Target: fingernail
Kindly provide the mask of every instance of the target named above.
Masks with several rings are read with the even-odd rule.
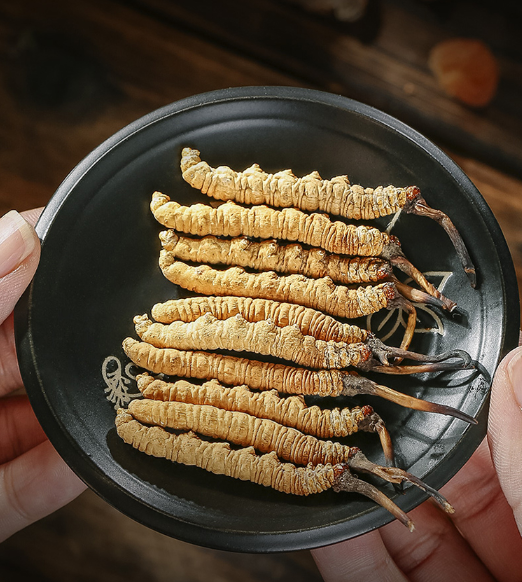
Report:
[[[22,217],[17,211],[12,210],[0,218],[0,277],[3,277],[12,271],[21,264],[23,260],[29,256],[35,247],[35,236],[32,227]]]
[[[512,358],[508,363],[507,372],[512,385],[515,398],[520,409],[522,409],[522,350],[519,348]]]

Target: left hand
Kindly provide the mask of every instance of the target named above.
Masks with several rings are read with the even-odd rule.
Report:
[[[84,490],[85,486],[63,461],[47,439],[33,412],[27,395],[8,395],[23,385],[21,378],[15,349],[13,311],[15,305],[29,284],[36,270],[40,255],[40,243],[33,227],[42,210],[38,209],[19,214],[13,210],[0,218],[0,542],[17,531],[51,513],[69,502]]]

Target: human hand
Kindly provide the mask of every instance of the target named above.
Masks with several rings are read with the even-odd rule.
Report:
[[[40,244],[33,227],[41,211],[37,209],[20,214],[12,210],[0,219],[0,542],[17,531],[58,509],[73,499],[84,490],[85,486],[67,466],[48,441],[33,412],[26,395],[11,395],[22,383],[15,350],[13,311],[15,305],[29,284],[36,270],[40,255]]]
[[[407,581],[424,582],[483,582],[488,581],[521,582],[522,576],[522,346],[508,354],[499,366],[493,383],[487,437],[464,467],[441,491],[456,509],[451,519],[428,500],[410,513],[416,528],[413,534],[397,522],[355,539],[311,551],[325,582],[403,582]]]

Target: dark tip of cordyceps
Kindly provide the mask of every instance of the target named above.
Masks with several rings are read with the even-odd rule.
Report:
[[[367,359],[361,366],[367,371],[377,371],[392,374],[404,374],[445,371],[446,370],[460,370],[475,369],[475,364],[468,353],[463,350],[453,350],[439,354],[430,355],[413,352],[396,347],[386,345],[373,334],[370,333],[366,342],[374,358]],[[390,359],[405,359],[420,362],[423,364],[411,366],[402,366],[392,365],[389,363]]]
[[[477,420],[471,416],[459,410],[452,407],[416,398],[393,390],[385,386],[380,385],[376,385],[375,394],[402,406],[412,409],[422,411],[441,414],[453,417],[471,424],[477,424]]]
[[[407,189],[407,201],[403,209],[407,213],[415,214],[420,216],[424,216],[432,219],[439,223],[444,229],[450,238],[470,283],[474,289],[476,286],[476,271],[469,254],[460,234],[449,217],[443,212],[428,205],[422,196],[418,187],[412,186]]]
[[[457,409],[444,405],[435,403],[410,396],[394,390],[386,386],[378,384],[369,379],[353,373],[348,373],[343,376],[343,388],[342,395],[351,396],[362,394],[377,396],[395,403],[406,408],[422,411],[447,415],[462,420],[471,424],[478,424],[476,419]]]
[[[394,449],[390,434],[381,418],[376,415],[378,418],[374,425],[374,429],[377,433],[379,437],[383,451],[384,456],[387,466],[393,466],[395,463],[395,458]]]
[[[391,483],[400,483],[406,481],[416,486],[429,495],[448,513],[454,513],[454,509],[451,505],[439,492],[422,481],[422,480],[408,472],[396,467],[383,467],[372,462],[359,450],[347,463],[350,469],[360,472],[368,473],[379,477]]]
[[[445,296],[433,285],[427,280],[423,273],[418,270],[402,253],[397,253],[389,258],[391,264],[406,274],[421,287],[423,288],[428,295],[434,299],[428,299],[412,288],[402,283],[398,282],[396,278],[393,279],[398,289],[402,294],[415,302],[422,302],[437,306],[451,313],[454,311],[457,306],[455,302]],[[415,297],[410,294],[414,293]]]
[[[360,479],[351,473],[348,464],[344,463],[340,465],[336,465],[335,470],[336,476],[333,486],[333,490],[337,492],[353,492],[361,494],[369,498],[391,513],[391,514],[408,528],[410,532],[414,532],[414,524],[405,512],[401,509],[389,498],[381,491],[371,484]]]
[[[444,296],[439,292],[435,295],[412,287],[397,280],[395,280],[395,284],[399,293],[414,303],[419,303],[433,306],[448,312],[452,313],[458,305],[453,301]]]

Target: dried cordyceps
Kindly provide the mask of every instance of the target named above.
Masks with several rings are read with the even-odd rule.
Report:
[[[399,348],[385,345],[372,333],[357,326],[343,323],[317,310],[300,305],[265,299],[253,299],[249,297],[221,296],[207,296],[205,297],[188,297],[157,304],[152,307],[152,316],[156,321],[167,324],[177,321],[192,322],[208,312],[218,319],[226,319],[239,314],[249,322],[258,322],[268,320],[281,327],[292,325],[297,326],[303,335],[308,335],[320,340],[348,343],[366,343],[370,348],[374,357],[384,365],[389,365],[389,358],[403,358],[426,363],[435,363],[454,358],[461,361],[455,363],[455,369],[469,366],[471,362],[469,355],[461,350],[456,350],[443,354],[431,356],[403,350]],[[402,366],[404,373],[419,372]],[[423,367],[422,371],[435,371],[442,368],[435,367],[430,370]],[[367,361],[367,366],[376,363]],[[451,369],[445,365],[443,369]]]
[[[271,420],[263,419],[240,412],[229,411],[206,405],[195,405],[178,402],[165,402],[138,399],[131,402],[128,411],[137,421],[183,431],[192,431],[205,436],[227,441],[245,447],[251,446],[262,453],[275,452],[280,459],[299,465],[345,464],[352,469],[375,475],[389,482],[396,483],[409,482],[431,495],[447,512],[454,512],[449,504],[440,494],[409,473],[396,467],[383,467],[368,460],[359,448],[343,445],[337,442],[320,440],[310,435],[305,435],[296,429],[284,426]]]
[[[397,238],[382,232],[373,227],[349,225],[340,221],[332,222],[327,215],[316,213],[310,215],[292,208],[286,208],[280,211],[264,206],[244,208],[230,201],[215,208],[200,203],[184,207],[160,192],[154,192],[150,206],[154,216],[162,225],[180,232],[201,236],[209,235],[238,237],[247,236],[264,239],[280,239],[299,242],[315,247],[319,247],[331,253],[358,256],[379,257],[385,259],[408,275],[430,293],[431,285],[419,271],[405,258]]]
[[[347,344],[343,342],[325,341],[302,333],[298,325],[277,326],[271,319],[265,319],[255,322],[250,322],[239,313],[229,318],[218,319],[209,312],[190,322],[174,321],[169,324],[153,322],[145,314],[134,318],[136,332],[143,341],[160,348],[175,348],[181,350],[216,350],[243,351],[272,356],[311,368],[325,369],[355,367],[365,370],[380,369],[383,363],[389,365],[388,356],[398,356],[430,363],[422,366],[401,366],[403,374],[422,371],[435,371],[443,369],[460,369],[469,365],[470,361],[469,355],[461,351],[453,351],[443,355],[429,357],[395,348],[389,348],[371,335],[368,343],[359,342]],[[451,358],[458,360],[452,363],[438,363]],[[378,359],[374,359],[374,352]]]
[[[373,357],[369,347],[363,343],[347,344],[338,342],[318,340],[311,336],[303,335],[297,326],[279,327],[269,320],[265,320],[253,323],[246,320],[239,314],[221,321],[208,313],[189,323],[179,321],[166,325],[150,321],[146,315],[136,316],[134,320],[137,334],[144,341],[161,348],[174,348],[182,350],[216,350],[243,351],[272,356],[312,368],[328,369],[333,368],[340,369],[361,364]]]
[[[319,247],[306,249],[300,244],[280,244],[274,239],[255,242],[247,237],[228,239],[221,239],[214,236],[207,236],[197,239],[180,236],[172,229],[159,234],[162,245],[175,258],[185,262],[205,263],[231,265],[263,271],[274,271],[287,274],[299,274],[312,278],[329,277],[335,282],[347,285],[393,281],[401,293],[409,300],[424,303],[430,303],[451,311],[456,307],[456,303],[443,296],[422,274],[416,273],[417,282],[424,288],[428,296],[398,281],[394,275],[391,263],[383,259],[372,257],[350,257],[329,253]]]
[[[443,297],[405,257],[396,238],[374,228],[331,221],[327,214],[308,214],[290,206],[360,218],[373,218],[403,210],[435,218],[450,234],[473,285],[475,272],[464,245],[447,215],[427,207],[417,187],[364,189],[350,184],[343,176],[324,182],[316,172],[299,180],[288,170],[271,176],[254,166],[241,175],[227,168],[214,169],[200,160],[198,151],[185,149],[182,164],[185,179],[212,196],[229,201],[216,208],[198,204],[185,208],[156,191],[150,207],[158,222],[171,229],[205,238],[195,240],[170,230],[161,234],[160,267],[167,279],[183,288],[214,297],[187,298],[153,306],[154,323],[145,315],[135,317],[136,331],[142,342],[127,338],[122,344],[127,355],[137,366],[168,377],[160,380],[143,373],[136,378],[144,399],[131,401],[128,411],[119,410],[116,421],[118,435],[142,452],[304,496],[328,489],[359,492],[378,502],[412,530],[412,521],[387,497],[372,485],[356,478],[350,471],[374,475],[392,483],[408,482],[428,493],[449,513],[454,510],[440,494],[409,473],[393,466],[393,450],[389,433],[371,407],[328,410],[306,404],[304,395],[333,396],[376,395],[410,408],[449,415],[474,424],[475,419],[455,409],[405,395],[344,369],[350,366],[392,374],[472,368],[470,355],[458,350],[432,357],[407,352],[415,328],[416,312],[410,301],[424,302],[453,311],[455,303]],[[401,348],[388,348],[370,333],[337,321],[332,317],[357,318],[397,306],[410,313]],[[326,439],[350,434],[360,430],[378,432],[388,467],[379,466],[367,459],[360,449]],[[215,350],[245,351],[292,362],[303,367],[229,356]],[[406,286],[395,278],[392,267],[403,269],[425,292]],[[213,380],[202,385],[165,381],[171,376]],[[195,267],[178,260],[234,266],[223,271],[204,264]],[[284,210],[260,206],[245,209],[230,200],[251,204],[271,204]],[[397,366],[404,357],[422,362],[413,366]],[[376,283],[355,289],[345,286],[362,283]],[[252,274],[241,267],[262,271]],[[241,237],[225,241],[222,237]],[[232,387],[221,386],[216,379]]]
[[[357,492],[371,499],[386,509],[412,531],[415,527],[407,515],[382,492],[371,484],[361,480],[352,475],[347,465],[324,465],[297,467],[291,463],[282,463],[275,453],[257,455],[253,447],[231,449],[230,444],[226,442],[213,442],[201,439],[192,431],[180,434],[173,434],[160,427],[147,427],[138,422],[125,410],[119,408],[116,419],[117,432],[124,442],[151,456],[164,458],[187,465],[194,465],[213,473],[259,484],[288,494],[305,496],[322,492],[331,489],[337,492]]]
[[[264,206],[245,208],[230,201],[215,208],[202,204],[194,204],[190,206],[182,206],[160,192],[154,192],[151,203],[151,209],[155,218],[163,225],[174,230],[199,236],[248,236],[263,239],[280,239],[299,242],[337,254],[391,258],[402,254],[398,240],[394,237],[380,231],[373,227],[349,225],[340,221],[332,222],[326,214],[307,214],[293,208],[288,208],[281,211]]]
[[[353,372],[334,370],[312,370],[281,364],[223,355],[218,353],[183,351],[170,348],[157,348],[145,342],[139,342],[131,338],[126,338],[123,343],[123,348],[127,356],[138,366],[154,373],[162,373],[169,376],[204,379],[216,379],[231,386],[246,385],[255,390],[274,390],[286,394],[293,394],[325,396],[352,396],[363,394],[378,396],[412,409],[449,415],[476,425],[475,419],[453,408],[419,399],[401,393],[376,383]],[[393,367],[383,366],[379,371],[394,373]]]
[[[264,453],[274,451],[280,458],[300,465],[348,462],[360,450],[334,441],[322,440],[271,420],[258,417],[242,412],[228,410],[209,405],[199,405],[173,401],[162,401],[143,399],[135,399],[129,403],[128,410],[135,419],[146,424],[183,431],[192,430],[197,433],[209,437],[228,441],[241,446],[252,446],[257,450]]]
[[[163,247],[170,252],[178,259],[187,262],[208,263],[240,266],[262,271],[274,271],[290,274],[301,274],[308,277],[317,278],[328,276],[333,280],[345,284],[378,283],[392,278],[393,272],[390,262],[374,257],[349,257],[329,253],[320,248],[305,248],[297,243],[282,245],[275,239],[264,240],[257,242],[247,237],[223,239],[208,235],[202,238],[191,238],[178,235],[174,230],[162,231],[159,236]]]
[[[270,319],[278,326],[298,325],[302,333],[326,341],[333,341],[349,343],[365,342],[371,333],[357,326],[343,323],[317,310],[300,305],[266,299],[257,299],[249,297],[225,296],[204,296],[202,297],[191,297],[167,301],[153,306],[151,312],[152,316],[156,321],[167,324],[177,321],[191,322],[205,314],[210,313],[219,319],[224,319],[240,314],[248,321],[255,322]]]
[[[308,406],[302,396],[281,397],[275,389],[262,392],[254,392],[244,385],[228,388],[212,380],[199,385],[180,380],[173,383],[160,380],[146,373],[137,375],[137,385],[143,396],[148,399],[166,401],[176,401],[194,404],[206,404],[232,411],[244,412],[259,417],[273,420],[281,424],[295,428],[304,433],[323,438],[345,437],[360,431],[383,433],[384,440],[389,440],[383,421],[371,406],[348,408],[323,409],[318,406]]]
[[[214,269],[207,265],[192,266],[177,260],[167,251],[163,249],[160,253],[159,265],[163,273],[168,280],[188,290],[209,295],[231,295],[258,298],[269,298],[283,302],[296,303],[322,311],[332,315],[347,318],[357,318],[378,312],[383,308],[392,309],[400,307],[409,313],[407,325],[401,348],[406,350],[410,346],[416,323],[416,312],[411,303],[398,293],[394,283],[388,282],[373,286],[368,286],[351,289],[345,286],[335,285],[330,278],[312,279],[299,275],[280,276],[273,272],[248,273],[241,267],[231,267],[223,271]]]
[[[440,211],[429,207],[416,186],[397,188],[393,186],[373,188],[364,188],[358,185],[351,185],[346,176],[338,176],[330,180],[322,180],[317,171],[300,179],[289,170],[281,171],[275,174],[264,173],[256,163],[244,172],[236,172],[225,166],[213,168],[200,159],[198,150],[184,148],[182,152],[181,167],[183,177],[190,185],[219,200],[234,201],[247,204],[267,204],[274,207],[297,208],[308,211],[321,211],[354,219],[372,219],[395,213],[399,210],[435,219],[446,230],[452,241],[472,285],[475,286],[475,270],[465,246],[457,230],[447,215]],[[332,251],[347,254],[360,254],[340,251]]]
[[[376,432],[379,436],[387,464],[392,466],[394,458],[393,447],[390,436],[380,416],[369,406],[346,408],[323,409],[317,406],[308,406],[303,396],[290,396],[282,398],[276,391],[254,392],[244,385],[228,388],[213,380],[200,385],[195,385],[183,380],[172,383],[156,379],[146,373],[137,376],[137,386],[144,397],[152,400],[184,402],[190,404],[205,404],[232,411],[243,412],[261,418],[273,420],[280,424],[294,428],[304,433],[323,438],[344,437],[360,431]]]

